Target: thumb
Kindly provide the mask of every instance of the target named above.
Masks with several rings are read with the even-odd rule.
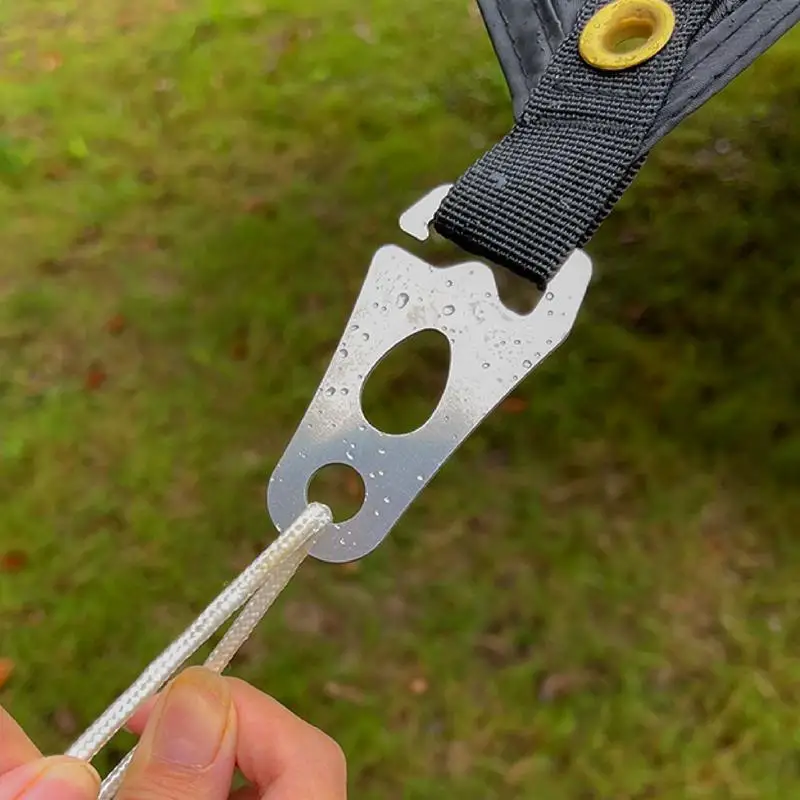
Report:
[[[15,769],[0,778],[0,800],[96,800],[100,784],[99,777],[92,767],[84,762],[64,757],[54,757],[37,759]]]
[[[160,698],[146,727],[118,796],[118,800],[227,800],[235,768],[236,716],[228,685],[225,680],[202,668],[191,668],[176,679]]]

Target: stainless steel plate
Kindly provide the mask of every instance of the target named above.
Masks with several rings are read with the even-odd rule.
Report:
[[[315,473],[328,464],[343,464],[359,472],[367,489],[364,504],[353,518],[330,526],[310,552],[321,561],[344,563],[366,556],[387,536],[402,514],[441,466],[482,421],[570,332],[591,278],[591,261],[585,253],[576,250],[561,269],[534,310],[523,317],[501,303],[491,269],[476,261],[445,268],[435,267],[397,246],[387,244],[375,254],[351,316],[328,369],[295,434],[270,479],[267,494],[268,510],[279,531],[286,527],[306,508],[308,486]],[[447,383],[439,404],[428,421],[412,433],[391,436],[373,427],[362,412],[361,395],[369,375],[393,347],[424,330],[440,331],[450,341],[451,361]],[[411,235],[424,240],[430,219],[448,187],[438,187],[403,215],[400,225]]]

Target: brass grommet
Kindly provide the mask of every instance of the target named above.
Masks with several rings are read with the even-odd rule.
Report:
[[[582,31],[579,42],[580,55],[587,63],[601,70],[612,71],[623,70],[643,63],[661,51],[671,38],[675,27],[675,15],[670,5],[664,0],[613,0],[593,15]]]

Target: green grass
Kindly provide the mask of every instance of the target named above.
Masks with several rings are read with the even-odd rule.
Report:
[[[48,749],[62,748],[273,534],[263,508],[264,483],[321,376],[376,245],[397,239],[396,217],[419,193],[456,176],[509,126],[510,104],[481,24],[465,3],[373,0],[146,0],[19,0],[0,9],[2,135],[0,139],[0,555],[23,551],[25,568],[0,570],[0,654],[17,665],[0,698]],[[353,568],[308,563],[234,668],[336,737],[349,755],[353,797],[367,798],[735,798],[786,799],[800,785],[800,610],[797,476],[800,472],[798,305],[800,270],[799,38],[793,34],[663,144],[591,247],[598,267],[575,334],[521,389],[524,412],[495,414],[446,467],[379,550]],[[379,384],[384,414],[408,422],[440,377],[425,350]]]

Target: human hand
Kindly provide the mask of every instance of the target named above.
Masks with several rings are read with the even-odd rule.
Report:
[[[217,676],[202,668],[191,668],[178,677],[163,694],[140,711],[128,726],[142,738],[116,800],[308,800],[346,800],[346,766],[340,747],[323,733],[294,715],[280,704],[242,681]],[[100,780],[92,768],[81,762],[61,757],[43,758],[15,722],[0,708],[0,800],[96,800]],[[236,766],[252,785],[231,794],[231,784]]]

